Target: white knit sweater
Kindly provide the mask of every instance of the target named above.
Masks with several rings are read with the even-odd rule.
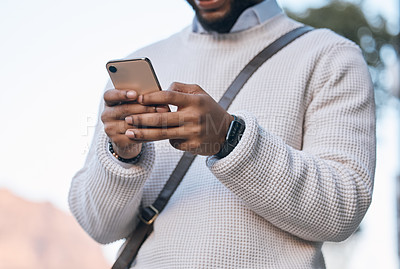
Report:
[[[342,241],[352,234],[362,219],[371,201],[375,162],[375,124],[373,90],[367,67],[357,46],[328,30],[321,29],[306,34],[277,54],[261,67],[246,84],[228,111],[245,120],[246,129],[241,141],[231,154],[220,160],[214,157],[197,157],[181,184],[154,225],[154,231],[140,250],[134,268],[325,268],[321,247],[323,241]],[[183,153],[171,147],[168,141],[146,144],[144,153],[139,163],[128,168],[123,167],[113,160],[107,150],[107,139],[100,121],[85,166],[73,177],[69,200],[71,210],[82,227],[98,242],[107,243],[127,236],[138,222],[136,215],[140,204],[147,206],[153,202]],[[239,33],[219,35],[204,35],[192,33],[189,27],[176,35],[138,51],[128,57],[145,56],[151,58],[163,89],[174,81],[198,84],[217,101],[248,61],[262,49],[283,34],[300,25],[283,15],[279,15],[261,25]]]

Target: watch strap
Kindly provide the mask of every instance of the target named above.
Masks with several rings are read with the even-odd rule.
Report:
[[[234,118],[230,124],[229,128],[227,132],[226,138],[222,146],[220,151],[216,154],[215,155],[219,158],[223,158],[229,155],[237,145],[240,141],[241,137],[243,134],[245,130],[245,122],[241,119],[234,115],[232,115]]]

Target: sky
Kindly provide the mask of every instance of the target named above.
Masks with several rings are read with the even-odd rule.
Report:
[[[0,80],[2,87],[0,91],[0,121],[2,125],[0,136],[2,143],[0,186],[7,188],[19,195],[34,201],[49,201],[68,213],[67,196],[71,178],[83,164],[92,136],[102,92],[108,77],[104,66],[108,60],[121,58],[133,51],[148,44],[167,37],[190,24],[194,14],[184,0],[150,0],[142,1],[114,0],[61,1],[41,0],[0,0]],[[365,230],[371,234],[360,249],[366,254],[381,249],[382,258],[355,258],[354,268],[378,268],[371,265],[385,263],[387,268],[397,268],[395,241],[388,238],[396,238],[394,218],[394,176],[396,172],[396,160],[400,160],[394,148],[398,148],[399,127],[393,110],[388,109],[381,128],[392,130],[379,135],[384,138],[378,154],[389,155],[384,164],[378,163],[377,178],[382,178],[382,183],[376,183],[373,205],[366,218]],[[398,32],[398,2],[394,0],[364,0],[363,5],[369,17],[381,14],[388,19],[391,31]],[[310,6],[317,7],[326,2],[322,0],[280,0],[280,4],[293,10],[302,10]],[[389,231],[377,239],[375,229]],[[375,221],[378,217],[383,223]]]

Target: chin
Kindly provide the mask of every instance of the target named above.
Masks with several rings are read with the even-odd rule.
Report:
[[[204,28],[209,31],[215,31],[221,33],[228,33],[233,26],[237,19],[244,10],[249,7],[261,1],[262,0],[225,0],[222,5],[217,8],[213,9],[202,9],[197,6],[194,0],[187,0],[190,5],[192,6],[196,13],[197,18]]]
[[[199,12],[198,15],[204,23],[209,23],[211,24],[217,21],[220,21],[225,19],[229,13],[229,10],[226,10],[222,11],[204,12]]]

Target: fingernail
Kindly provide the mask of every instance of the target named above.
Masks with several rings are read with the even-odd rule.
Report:
[[[138,102],[141,103],[143,102],[143,95],[140,95],[138,98]]]
[[[134,136],[135,138],[135,135],[133,131],[131,130],[127,130],[125,134],[128,136],[133,138]]]
[[[137,95],[138,94],[134,91],[128,91],[126,94],[127,97],[130,98],[135,98]]]
[[[134,124],[133,123],[132,117],[126,117],[125,119],[126,123],[130,124]]]

